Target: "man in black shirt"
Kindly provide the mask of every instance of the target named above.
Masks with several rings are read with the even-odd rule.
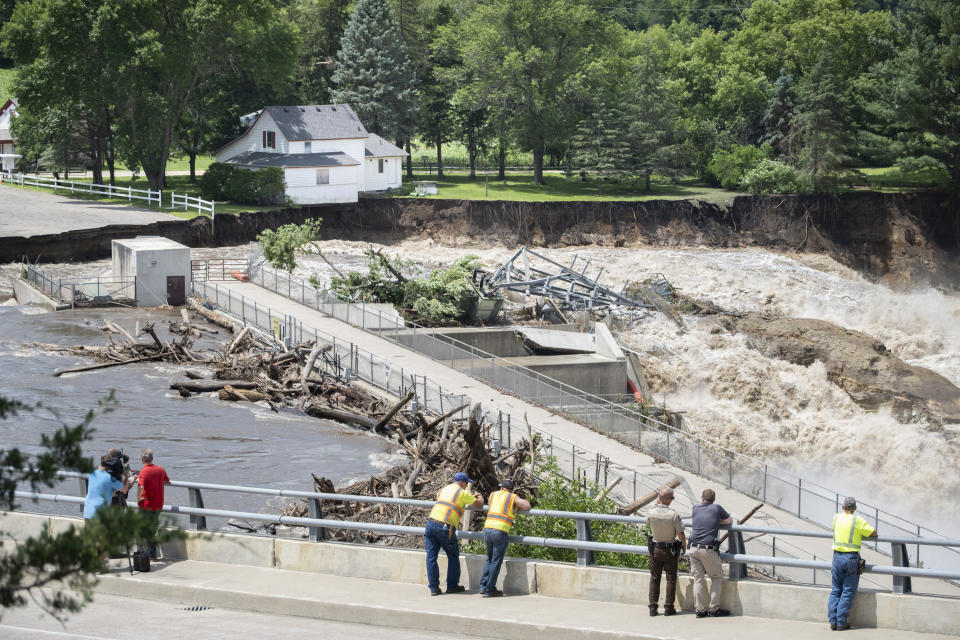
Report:
[[[696,613],[696,618],[726,616],[730,614],[730,610],[720,609],[720,597],[722,585],[722,565],[719,555],[719,547],[717,536],[719,526],[733,523],[730,514],[719,505],[714,504],[715,492],[711,489],[705,489],[702,493],[702,503],[693,507],[692,514],[692,531],[689,541],[689,554],[691,571],[694,578],[694,589]],[[709,601],[707,597],[706,576],[710,577]]]

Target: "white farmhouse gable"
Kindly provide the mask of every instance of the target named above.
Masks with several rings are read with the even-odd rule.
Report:
[[[368,133],[349,105],[268,106],[256,115],[248,114],[245,119],[255,118],[246,132],[214,153],[217,160],[254,170],[267,167],[279,167],[284,170],[288,198],[299,204],[342,202],[357,202],[359,192],[399,188],[402,183],[401,165],[405,152],[374,134]]]
[[[5,102],[0,110],[0,170],[7,171],[12,171],[21,155],[14,152],[15,141],[11,131],[12,119],[17,116],[17,104],[15,100],[10,99]]]

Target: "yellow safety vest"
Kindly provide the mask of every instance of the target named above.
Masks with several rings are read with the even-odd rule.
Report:
[[[463,513],[463,509],[459,506],[458,501],[464,490],[458,484],[454,483],[444,487],[437,495],[437,501],[429,514],[429,518],[449,524],[454,528],[458,526],[461,517]]]
[[[859,517],[855,514],[839,513],[834,515],[833,524],[833,550],[841,552],[859,552],[861,548],[862,533],[861,528],[856,525]]]
[[[494,529],[509,533],[512,527],[516,515],[515,494],[509,491],[503,490],[499,490],[491,494],[490,499],[489,510],[486,517],[484,528]]]

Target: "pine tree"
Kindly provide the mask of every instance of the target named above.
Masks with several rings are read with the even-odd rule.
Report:
[[[574,157],[583,169],[595,172],[598,176],[598,189],[602,194],[602,181],[621,178],[631,172],[633,165],[630,146],[625,137],[627,126],[621,111],[613,107],[603,106],[594,114],[581,121],[578,125],[577,132],[573,139]]]
[[[831,71],[824,56],[814,66],[801,81],[798,87],[798,114],[794,120],[794,129],[801,145],[798,157],[799,167],[813,178],[814,188],[819,191],[830,190],[832,175],[849,161],[848,151],[854,144],[853,126],[849,101],[836,77]]]
[[[782,68],[774,88],[774,92],[769,101],[763,119],[765,134],[760,142],[768,144],[773,148],[776,157],[789,161],[793,160],[795,156],[792,131],[793,121],[797,114],[794,95],[794,83],[792,75]]]
[[[358,0],[343,36],[332,80],[335,88],[332,93],[334,102],[350,104],[367,129],[389,139],[406,140],[412,133],[415,116],[415,75],[404,45],[402,36],[386,0]]]

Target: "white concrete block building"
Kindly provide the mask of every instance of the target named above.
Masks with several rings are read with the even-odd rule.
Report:
[[[400,187],[402,183],[402,162],[407,153],[375,134],[368,133],[349,105],[268,106],[257,114],[246,132],[214,153],[218,161],[254,170],[269,167],[283,168],[287,186],[287,196],[299,204],[357,202],[359,193],[380,191]]]
[[[167,238],[156,236],[139,236],[134,239],[112,240],[112,277],[118,280],[123,277],[136,276],[136,290],[135,297],[138,306],[160,306],[166,304],[173,306],[184,305],[191,281],[191,259],[190,248]]]

